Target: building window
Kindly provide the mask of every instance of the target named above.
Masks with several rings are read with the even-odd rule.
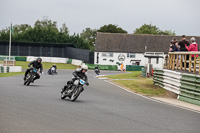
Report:
[[[102,53],[102,57],[113,57],[113,53]]]
[[[133,62],[132,65],[137,66],[141,65],[140,64],[140,62]]]
[[[135,54],[133,53],[127,53],[127,57],[131,58],[135,58]]]

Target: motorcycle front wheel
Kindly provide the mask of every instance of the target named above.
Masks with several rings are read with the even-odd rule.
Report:
[[[71,96],[71,100],[72,102],[76,100],[80,94],[80,90],[79,87],[78,87],[74,88],[74,89]]]

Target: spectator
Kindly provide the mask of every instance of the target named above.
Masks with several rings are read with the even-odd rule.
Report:
[[[122,72],[123,70],[124,72],[124,65],[122,61],[120,68]]]
[[[175,37],[171,40],[169,51],[170,52],[180,51],[179,48],[178,46],[177,48],[177,44],[178,42]]]
[[[188,47],[190,44],[188,40],[186,40],[186,36],[184,35],[182,35],[182,40],[177,43],[179,44],[175,46],[180,47],[180,51],[188,51],[185,46],[185,43]]]
[[[179,46],[177,44],[178,42],[176,38],[174,37],[171,41],[170,45],[169,52],[174,52],[181,51],[178,49],[180,48],[176,46]],[[178,66],[180,65],[180,63],[176,61],[175,65]],[[177,59],[177,55],[175,55],[175,59]],[[178,56],[178,59],[180,59],[180,56]]]
[[[186,49],[189,51],[198,51],[198,45],[195,41],[195,38],[193,36],[190,40],[191,43],[189,47],[185,44]],[[192,60],[194,60],[194,55],[192,55]],[[198,57],[198,55],[195,56]]]
[[[180,51],[188,51],[186,47],[185,48],[185,44],[187,46],[191,45],[190,44],[188,40],[186,40],[186,36],[184,35],[182,35],[182,40],[177,43],[176,46],[179,47],[180,47]],[[186,59],[183,60],[189,60],[189,55],[186,55]],[[189,66],[189,63],[186,63],[186,68],[190,67]],[[184,67],[184,62],[182,66]]]

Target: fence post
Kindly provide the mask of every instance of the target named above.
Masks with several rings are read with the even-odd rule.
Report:
[[[194,65],[194,71],[193,72],[195,75],[196,71],[196,55],[194,55],[194,63],[193,67]]]
[[[184,69],[186,72],[186,53],[184,56]]]
[[[191,62],[192,64],[191,59],[191,53],[189,56],[189,72],[191,72]]]
[[[172,66],[173,64],[172,69],[173,71],[175,68],[175,54],[173,54],[173,55],[172,63],[173,61]]]
[[[181,54],[180,66],[180,70],[184,69],[182,68],[183,66],[183,55]]]
[[[176,68],[178,71],[178,68],[179,64],[178,66],[179,62],[178,60],[179,58],[179,54],[177,54],[177,57],[175,54],[176,60]]]
[[[170,69],[170,55],[169,53],[168,62],[168,69]]]

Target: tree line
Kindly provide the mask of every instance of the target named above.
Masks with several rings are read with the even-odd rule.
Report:
[[[89,49],[94,52],[94,45],[96,34],[97,32],[118,33],[129,33],[117,25],[110,24],[106,25],[103,26],[98,29],[94,29],[88,28],[84,29],[79,35],[79,33],[71,35],[69,35],[69,31],[65,23],[63,24],[62,25],[60,29],[57,27],[57,23],[56,21],[52,21],[46,18],[41,19],[43,20],[37,20],[32,28],[29,24],[14,25],[13,27],[14,33],[13,31],[12,37],[12,41],[17,42],[31,42],[52,43],[70,43],[74,44],[77,48],[88,49]],[[133,34],[146,34],[167,35],[175,35],[175,31],[167,30],[163,31],[161,30],[157,27],[150,24],[145,24],[133,31]],[[0,41],[9,41],[10,27],[6,28],[1,30],[0,33]]]

